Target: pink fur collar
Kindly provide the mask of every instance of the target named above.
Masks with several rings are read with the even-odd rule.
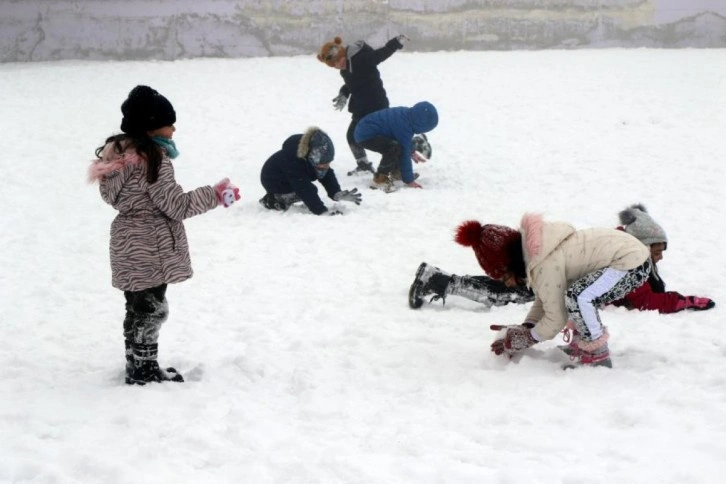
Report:
[[[543,230],[544,223],[542,214],[532,213],[526,213],[522,218],[520,226],[523,232],[524,249],[530,260],[536,257],[540,254],[542,248]]]
[[[99,180],[103,177],[111,173],[122,170],[127,166],[139,164],[143,159],[134,151],[126,152],[120,154],[116,153],[108,153],[108,146],[104,151],[102,160],[93,160],[88,170],[88,183],[93,183]]]

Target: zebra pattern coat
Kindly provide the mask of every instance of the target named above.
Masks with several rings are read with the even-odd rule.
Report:
[[[126,291],[139,291],[163,284],[178,283],[190,278],[193,274],[185,229],[182,221],[187,218],[204,213],[218,206],[217,195],[211,186],[204,186],[185,193],[181,186],[176,183],[172,161],[164,155],[161,165],[158,180],[152,184],[147,183],[147,164],[132,148],[128,148],[122,153],[116,153],[110,142],[102,152],[102,158],[93,162],[89,170],[89,181],[99,181],[101,198],[120,212],[111,224],[110,239],[110,255],[113,287]]]

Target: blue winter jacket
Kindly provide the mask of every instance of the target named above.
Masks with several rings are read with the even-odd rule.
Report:
[[[297,134],[289,137],[282,145],[282,149],[273,154],[263,165],[260,177],[262,185],[268,193],[281,194],[295,192],[310,210],[317,215],[324,213],[328,210],[318,195],[318,188],[312,183],[317,180],[322,184],[331,200],[341,190],[333,169],[329,169],[322,178],[318,179],[315,168],[305,159],[297,157],[297,149],[303,135]]]
[[[361,119],[355,129],[354,134],[355,141],[359,143],[378,136],[394,139],[402,146],[400,163],[401,177],[404,183],[411,183],[414,179],[411,159],[412,147],[412,139],[415,134],[425,133],[435,128],[438,123],[438,114],[436,109],[431,103],[424,101],[418,103],[412,107],[396,107],[383,109],[367,115]]]

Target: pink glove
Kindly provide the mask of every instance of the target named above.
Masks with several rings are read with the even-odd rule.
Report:
[[[506,330],[504,338],[498,339],[491,344],[491,351],[497,355],[506,354],[511,357],[516,353],[524,350],[532,346],[537,343],[531,333],[531,329],[527,323],[520,325],[491,325],[490,329],[494,331]]]
[[[239,188],[232,184],[228,178],[224,178],[214,186],[214,188],[219,204],[228,207],[232,205],[236,201],[240,200],[241,196],[239,194]]]
[[[707,310],[712,308],[715,306],[715,302],[709,298],[705,298],[694,296],[686,296],[677,301],[676,308],[678,311],[686,309],[701,310]]]

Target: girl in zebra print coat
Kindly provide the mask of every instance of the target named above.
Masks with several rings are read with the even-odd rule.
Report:
[[[93,161],[89,171],[90,181],[99,183],[101,198],[119,212],[111,225],[110,252],[113,287],[123,290],[126,301],[126,314],[123,327],[126,349],[126,384],[141,384],[154,381],[183,381],[183,377],[173,368],[161,369],[157,362],[159,329],[168,316],[168,305],[165,296],[167,284],[181,282],[192,277],[190,255],[183,220],[206,212],[220,205],[228,206],[240,198],[238,189],[226,178],[214,186],[202,186],[186,193],[176,182],[172,160],[179,154],[172,139],[176,115],[171,103],[161,94],[147,86],[136,86],[121,107],[123,115],[121,134],[110,137],[96,152],[97,159]]]

